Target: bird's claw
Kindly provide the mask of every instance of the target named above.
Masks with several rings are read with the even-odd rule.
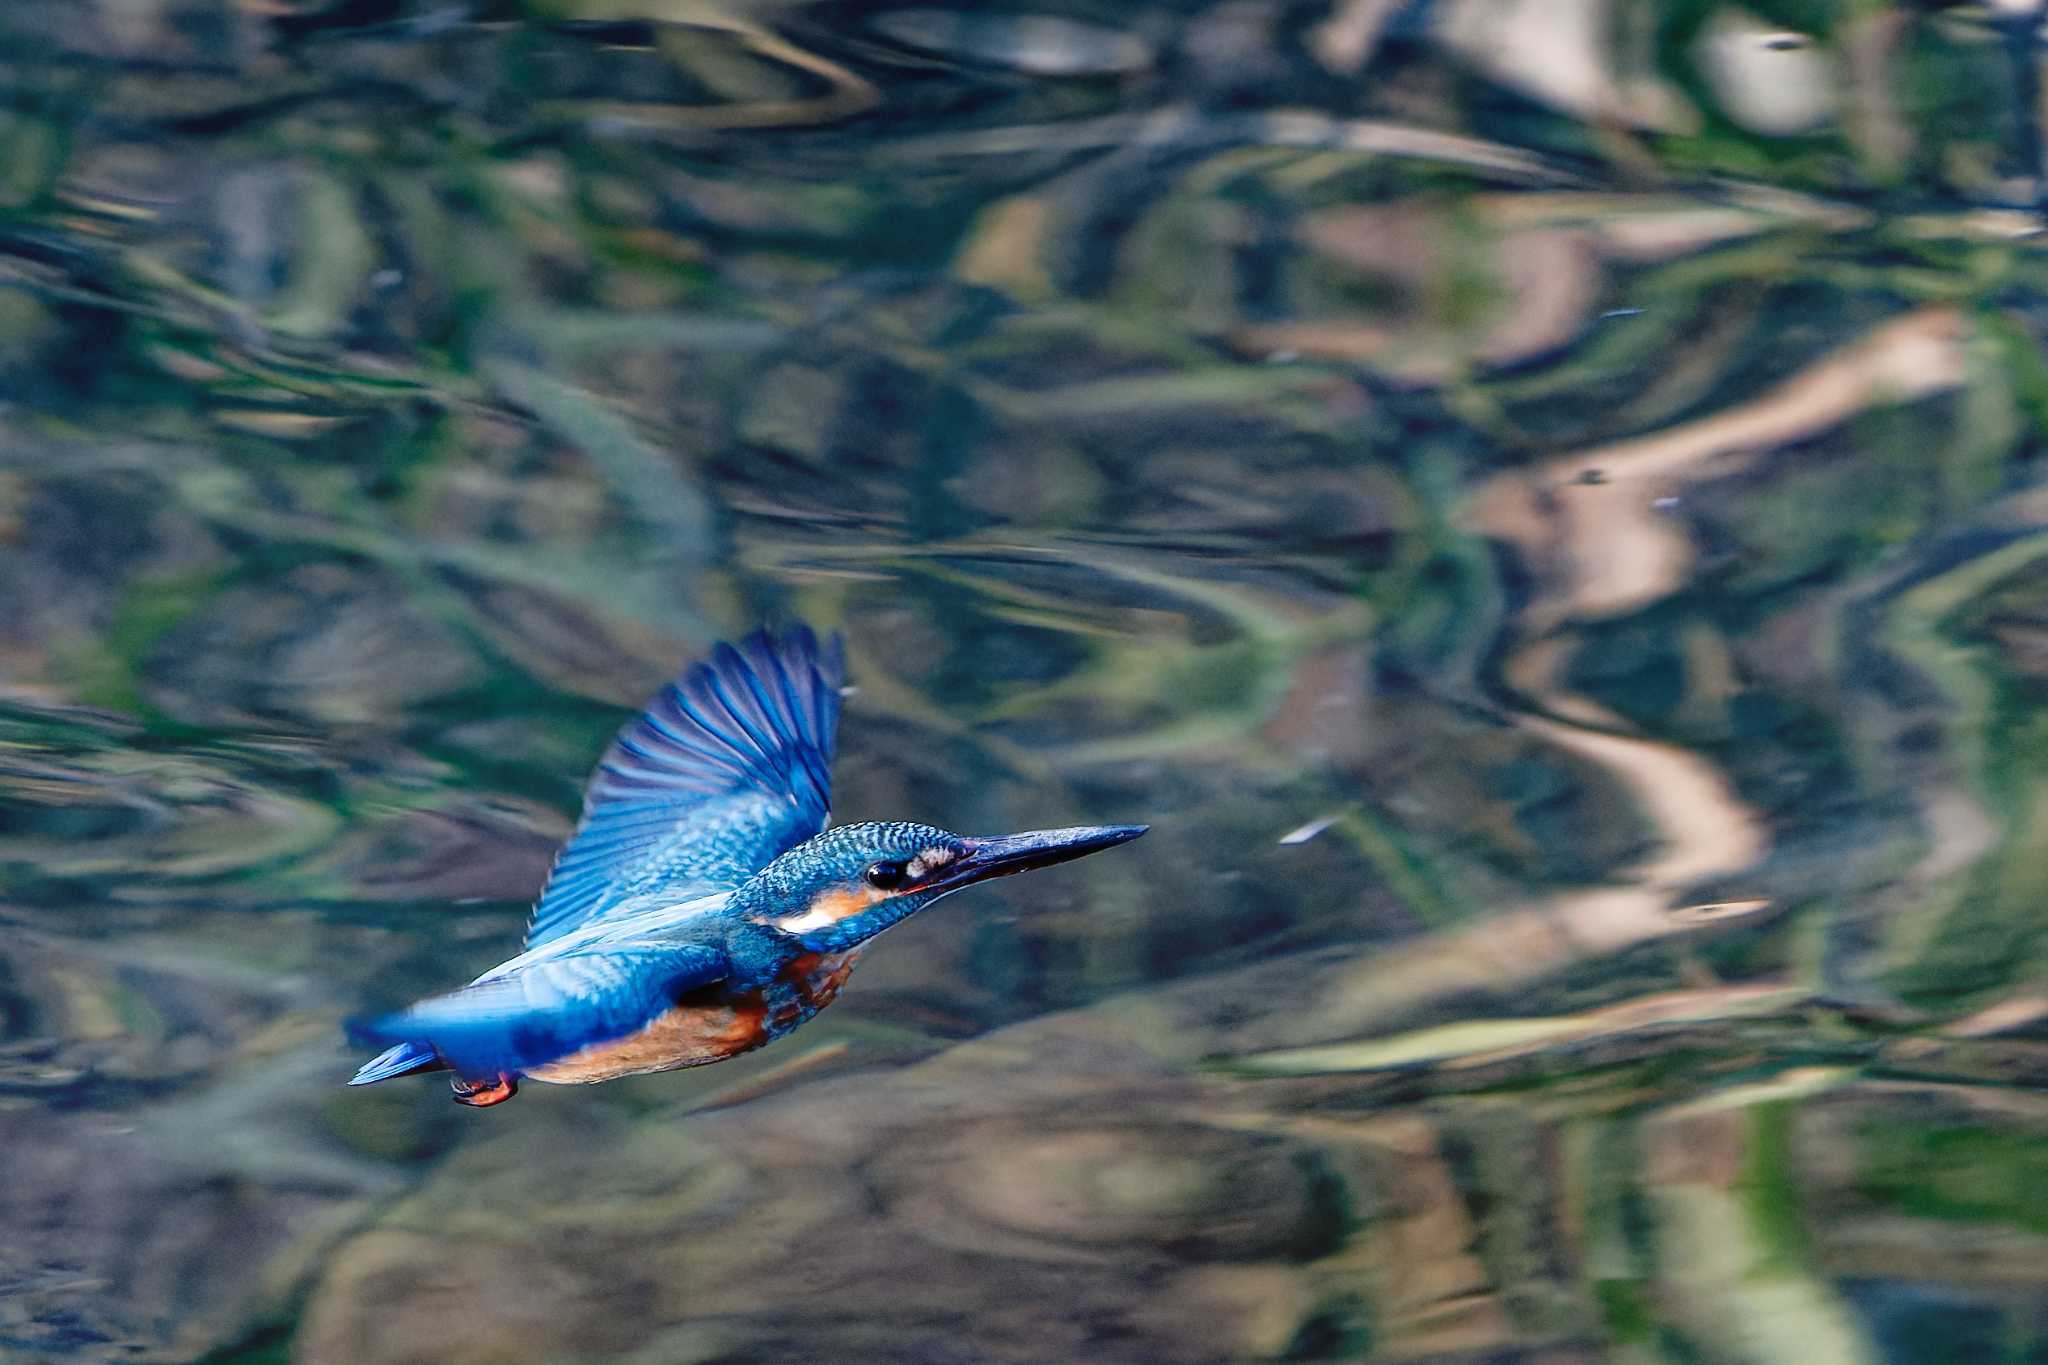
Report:
[[[501,1103],[512,1098],[517,1092],[517,1081],[510,1076],[501,1075],[493,1082],[471,1082],[458,1077],[451,1080],[454,1102],[469,1107],[487,1107]]]

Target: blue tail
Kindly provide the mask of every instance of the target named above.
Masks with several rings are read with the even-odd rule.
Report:
[[[361,1067],[347,1084],[353,1086],[366,1085],[421,1070],[437,1068],[443,1065],[433,1048],[415,1043],[402,1043],[389,1049]]]

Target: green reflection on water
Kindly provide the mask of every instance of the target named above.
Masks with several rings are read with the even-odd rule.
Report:
[[[2040,683],[2048,668],[2038,456],[2048,417],[2038,118],[2027,19],[1966,7],[1504,2],[985,6],[255,3],[17,1],[0,20],[0,1145],[0,1354],[47,1358],[563,1360],[1458,1358],[1534,1351],[1638,1359],[1939,1359],[1941,1340],[2041,1351],[2048,1242],[2032,1189],[2042,1118]],[[892,934],[834,1010],[777,1049],[702,1073],[535,1094],[480,1123],[418,1084],[347,1093],[335,1022],[503,958],[608,732],[681,661],[721,636],[790,615],[846,630],[854,662],[839,809],[979,829],[1149,818],[1132,856],[960,904]]]

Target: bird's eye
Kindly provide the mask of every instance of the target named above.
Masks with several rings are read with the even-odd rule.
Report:
[[[884,861],[869,865],[864,874],[865,881],[872,887],[879,890],[888,891],[900,888],[907,879],[906,869],[902,863]]]

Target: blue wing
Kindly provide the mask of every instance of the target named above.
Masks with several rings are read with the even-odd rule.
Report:
[[[654,890],[685,897],[736,887],[774,857],[822,830],[829,816],[830,770],[845,672],[842,642],[835,634],[822,647],[809,628],[799,627],[779,638],[758,632],[738,647],[719,645],[708,662],[694,664],[652,701],[640,718],[623,728],[590,781],[579,829],[562,851],[531,919],[526,946],[538,947],[598,917],[625,898]]]
[[[431,1050],[466,1078],[488,1078],[546,1064],[589,1045],[633,1033],[670,1008],[681,993],[722,980],[730,968],[724,953],[713,946],[642,941],[619,942],[597,951],[547,958],[379,1019],[350,1025],[352,1039],[365,1046],[407,1045]]]

